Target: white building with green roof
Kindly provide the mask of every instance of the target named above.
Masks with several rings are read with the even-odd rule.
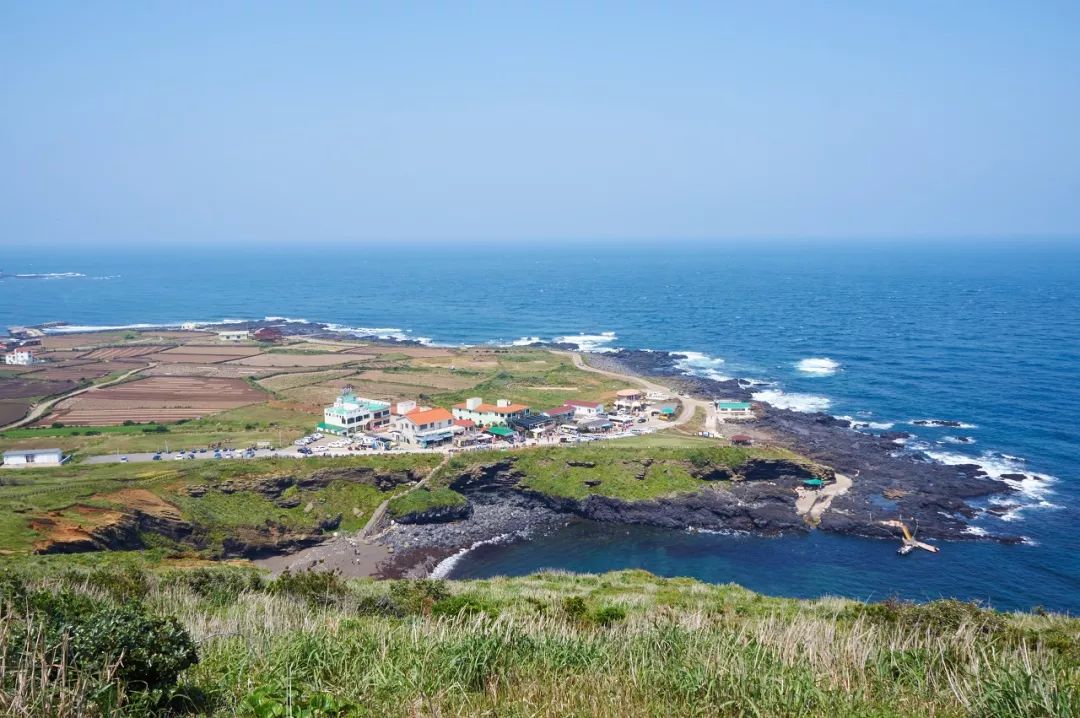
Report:
[[[734,420],[751,419],[755,418],[752,409],[752,405],[748,402],[718,400],[713,403],[716,409],[717,418],[725,421]]]
[[[321,430],[337,434],[348,434],[378,429],[390,423],[390,403],[356,396],[350,388],[346,388],[331,406],[325,408],[323,422],[317,427]]]

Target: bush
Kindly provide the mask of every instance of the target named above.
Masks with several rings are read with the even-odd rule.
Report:
[[[449,597],[449,593],[443,581],[432,579],[418,579],[416,580],[400,580],[392,582],[390,590],[390,597],[403,612],[409,614],[429,614],[436,603]]]
[[[586,604],[583,598],[579,596],[571,596],[563,599],[562,606],[564,612],[571,620],[582,620],[587,615],[588,611]]]
[[[247,696],[244,701],[257,718],[274,718],[288,716],[302,716],[306,718],[334,718],[356,715],[359,709],[355,705],[338,699],[327,693],[300,694],[287,689],[264,686],[257,689]]]
[[[105,566],[96,566],[88,572],[70,571],[63,576],[68,583],[83,583],[106,594],[118,602],[140,602],[150,589],[150,578],[147,572],[135,565],[117,566]]]
[[[431,609],[431,614],[435,616],[454,617],[463,615],[468,616],[485,615],[491,618],[498,617],[498,609],[489,601],[478,596],[467,594],[460,594],[442,599],[434,603]]]
[[[257,592],[265,589],[265,583],[258,571],[238,568],[223,568],[201,567],[193,569],[172,571],[164,576],[161,581],[162,587],[182,587],[216,605],[222,606],[234,603],[243,592]]]
[[[138,423],[132,420],[125,420],[122,425],[125,426],[133,426],[137,424]]]
[[[61,422],[54,422],[51,424],[51,428],[56,429],[60,429],[65,427],[65,424]]]
[[[68,589],[57,591],[29,590],[18,576],[6,576],[0,583],[7,609],[13,613],[5,617],[14,631],[25,637],[32,631],[42,630],[47,643],[58,655],[46,659],[55,661],[63,657],[72,670],[72,679],[80,674],[94,676],[111,666],[116,666],[115,679],[124,684],[128,691],[151,691],[167,689],[175,685],[179,673],[198,662],[194,641],[176,618],[149,615],[140,603],[112,604]],[[23,639],[9,643],[10,646],[27,645]],[[29,656],[8,656],[16,662]]]
[[[269,587],[271,593],[290,596],[302,599],[315,606],[327,606],[335,604],[347,593],[347,586],[337,571],[329,572],[322,572],[311,570],[295,573],[285,570]]]
[[[870,604],[858,609],[860,613],[875,622],[900,625],[938,636],[954,633],[964,624],[970,625],[983,634],[999,634],[1007,628],[1007,621],[1004,615],[993,610],[984,608],[973,602],[965,602],[954,599],[945,599],[923,604],[918,604],[892,599],[880,603]]]
[[[116,676],[128,684],[129,689],[160,689],[175,685],[179,673],[198,662],[195,644],[187,632],[175,617],[153,617],[132,606],[122,605],[93,611],[66,627],[69,632],[72,657],[76,666],[98,668],[117,660],[121,662]]]
[[[620,606],[606,606],[598,609],[593,612],[591,617],[592,621],[598,625],[605,626],[624,620],[626,616],[626,612],[624,608]]]

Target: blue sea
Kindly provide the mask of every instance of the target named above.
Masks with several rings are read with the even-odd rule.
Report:
[[[951,596],[985,601],[1004,609],[1046,608],[1080,614],[1080,243],[1016,243],[932,242],[736,244],[522,244],[511,242],[466,246],[231,248],[8,249],[0,260],[4,272],[56,274],[55,279],[0,279],[0,326],[61,320],[88,327],[274,317],[337,323],[342,328],[444,344],[509,343],[573,337],[588,349],[647,348],[685,352],[685,369],[708,376],[756,378],[763,399],[799,410],[816,410],[918,435],[908,446],[946,462],[977,462],[994,474],[1018,472],[1039,477],[1017,484],[1020,509],[978,520],[973,530],[1002,530],[1026,537],[1022,545],[948,541],[939,553],[896,558],[894,543],[822,534],[769,538],[676,532],[578,522],[530,540],[478,547],[453,564],[452,577],[526,573],[544,568],[595,571],[632,567],[741,585],[775,595],[933,598]],[[961,428],[913,426],[919,418],[960,421]]]

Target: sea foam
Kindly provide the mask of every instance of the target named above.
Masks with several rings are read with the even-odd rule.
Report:
[[[806,374],[821,376],[829,376],[838,372],[841,367],[840,363],[828,357],[813,357],[800,360],[795,366],[797,370]]]
[[[777,389],[754,392],[752,398],[769,404],[778,408],[810,413],[824,411],[831,405],[831,400],[826,397],[803,393],[787,393]]]
[[[685,373],[719,381],[729,381],[732,377],[720,371],[725,362],[724,358],[714,357],[701,352],[680,350],[669,353],[674,356],[683,357],[674,364],[679,370]]]
[[[597,334],[586,334],[570,335],[555,337],[553,342],[563,344],[574,344],[582,351],[601,353],[615,351],[616,349],[610,346],[612,342],[616,340],[617,336],[615,332],[607,331]]]

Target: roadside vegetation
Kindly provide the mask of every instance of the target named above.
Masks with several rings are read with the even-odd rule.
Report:
[[[595,576],[543,573],[523,578],[465,582],[340,580],[335,574],[285,574],[272,581],[250,570],[222,567],[149,572],[133,564],[116,563],[88,568],[56,565],[26,573],[6,573],[0,583],[5,628],[0,633],[0,711],[12,715],[141,716],[168,711],[171,715],[314,716],[808,716],[1069,716],[1080,710],[1080,621],[1057,615],[1003,614],[960,602],[866,604],[833,598],[808,601],[768,598],[733,585],[719,586],[628,571]]]

